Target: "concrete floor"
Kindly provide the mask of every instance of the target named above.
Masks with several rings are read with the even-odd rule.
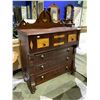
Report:
[[[52,99],[53,100],[77,100],[81,97],[81,93],[79,88],[77,86],[75,82],[75,77],[79,78],[82,81],[86,80],[85,79],[84,77],[77,73],[76,72],[75,76],[73,76],[69,74],[65,73],[65,74],[59,76],[55,78],[41,84],[37,86],[36,87],[37,90],[36,91],[34,94],[31,94],[26,84],[27,83],[21,83],[18,85],[17,86],[13,91],[13,100],[40,100],[40,96],[44,96]],[[18,72],[14,75],[14,78],[22,78],[22,72],[20,71]],[[46,98],[45,100],[47,100]]]

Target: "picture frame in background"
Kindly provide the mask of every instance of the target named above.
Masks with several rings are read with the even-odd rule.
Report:
[[[65,16],[64,14],[64,20],[62,20],[62,22],[65,26],[70,27],[76,26],[75,25],[73,22],[74,10],[74,6],[70,4],[69,4],[65,6],[65,14],[64,12]]]
[[[82,7],[74,7],[74,17],[73,22],[75,23],[75,27],[80,27],[81,25],[82,12]]]
[[[37,18],[37,5],[36,1],[32,1],[32,19],[36,20]]]
[[[55,4],[53,4],[49,6],[48,10],[50,13],[51,17],[53,21],[53,22],[57,23],[55,22],[59,22],[59,17],[60,11],[59,7]]]
[[[40,14],[44,9],[44,2],[42,1],[38,1],[38,17]]]
[[[65,7],[65,20],[71,21],[72,24],[73,22],[74,10],[74,6],[70,4],[66,6]]]

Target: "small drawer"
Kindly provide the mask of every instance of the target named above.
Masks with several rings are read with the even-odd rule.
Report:
[[[39,38],[41,39],[37,39],[37,48],[42,48],[49,47],[49,38]]]
[[[64,45],[65,42],[64,41],[60,42],[54,43],[54,46],[57,46]]]
[[[54,39],[63,38],[65,37],[65,34],[56,34],[55,36],[54,34]]]
[[[65,43],[65,34],[57,34],[57,33],[53,35],[53,45],[54,47],[64,45]]]
[[[75,34],[69,34],[68,37],[68,42],[73,42],[77,41],[77,35]]]

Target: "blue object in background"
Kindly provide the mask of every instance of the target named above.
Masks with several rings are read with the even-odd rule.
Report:
[[[61,20],[63,20],[65,15],[65,7],[70,4],[72,4],[74,6],[82,7],[82,1],[79,5],[78,2],[79,1],[44,1],[44,8],[46,8],[47,9],[50,5],[55,4],[60,8],[60,16],[59,16]]]
[[[13,6],[19,7],[24,6],[26,6],[26,1],[13,1]]]
[[[29,6],[30,8],[30,18],[32,18],[32,6],[31,1],[13,1],[13,7],[18,7],[25,6]],[[28,13],[27,16],[28,18]],[[28,10],[28,9],[27,8],[27,10]],[[26,10],[26,12],[27,12],[27,11]]]
[[[60,19],[62,19],[63,21],[65,14],[65,7],[70,4],[72,4],[74,6],[82,7],[83,2],[82,1],[79,5],[78,2],[79,1],[81,0],[73,1],[53,1],[55,0],[50,1],[46,1],[44,0],[44,8],[46,8],[47,9],[50,5],[55,4],[60,8],[60,17],[59,15]],[[32,1],[13,1],[13,6],[18,7],[24,6],[28,6],[29,4],[30,10],[30,15],[32,19],[32,3],[31,5]],[[38,2],[38,1],[37,0],[37,2]]]

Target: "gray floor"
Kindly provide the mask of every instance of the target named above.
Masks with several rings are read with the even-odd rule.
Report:
[[[78,78],[82,81],[86,80],[85,79],[84,77],[77,73],[76,72],[75,76],[73,76],[69,74],[65,73],[65,74],[59,76],[55,78],[41,84],[37,86],[36,87],[37,90],[36,90],[35,94],[31,94],[26,84],[27,83],[22,83],[18,85],[17,86],[13,91],[13,100],[40,100],[40,96],[44,96],[50,98],[52,98],[54,100],[78,100],[81,96],[80,90],[76,85],[75,81],[74,81],[76,76]],[[22,73],[21,71],[17,73],[14,76],[14,78],[22,78]]]

